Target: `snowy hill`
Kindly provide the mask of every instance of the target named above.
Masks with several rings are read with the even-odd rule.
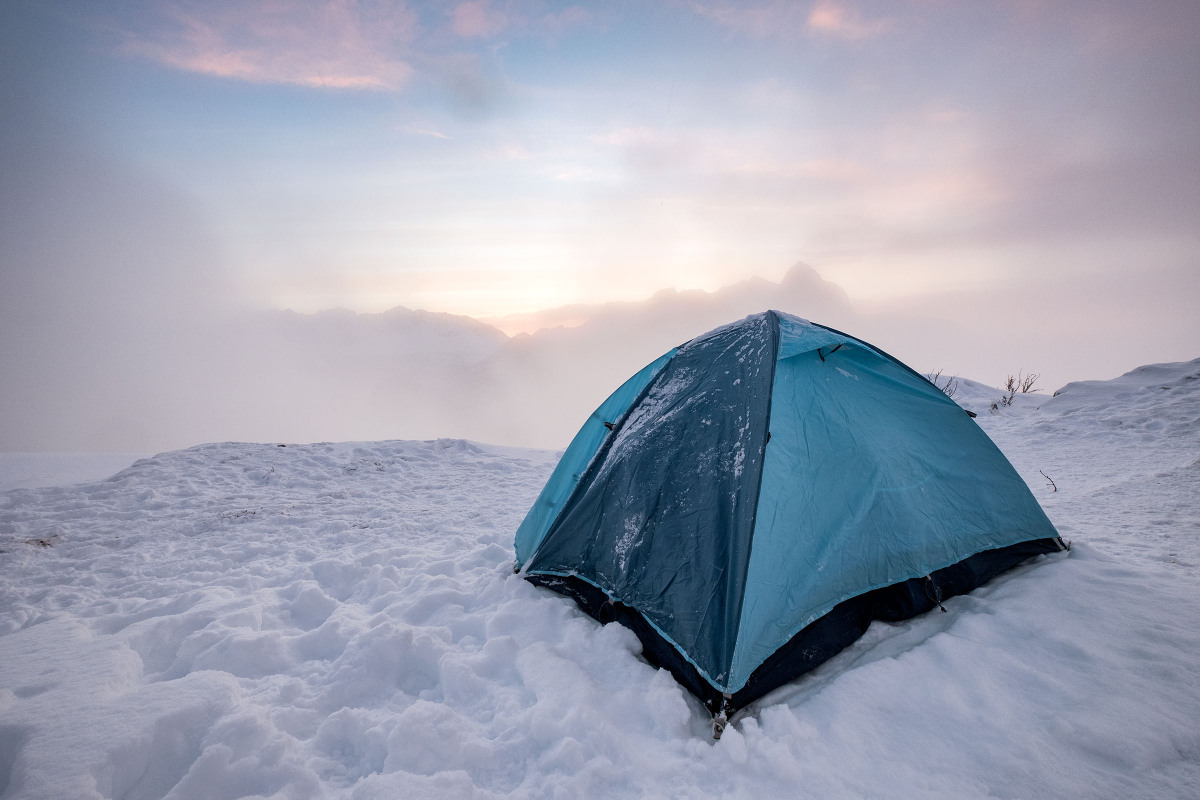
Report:
[[[935,613],[896,625],[874,624],[865,637],[822,668],[756,703],[715,744],[707,735],[707,713],[665,673],[639,660],[637,638],[617,625],[601,627],[567,601],[512,576],[512,534],[556,461],[556,454],[451,440],[304,445],[218,444],[159,454],[100,482],[0,492],[0,798],[473,797],[976,797],[1181,798],[1200,794],[1200,370],[1200,361],[1140,368],[1114,381],[1070,384],[1055,396],[1029,395],[995,413],[981,406],[978,421],[1018,468],[1073,551],[1027,564]],[[980,403],[999,390],[974,385],[959,401]]]

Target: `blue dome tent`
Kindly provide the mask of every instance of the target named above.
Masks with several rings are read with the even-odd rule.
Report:
[[[615,391],[584,423],[515,535],[517,569],[526,579],[573,597],[585,611],[602,622],[619,621],[637,633],[649,661],[667,669],[714,713],[718,735],[727,715],[818,665],[861,636],[872,620],[904,620],[978,586],[1030,557],[1063,548],[1056,531],[1016,471],[966,412],[920,375],[875,347],[841,332],[770,310],[693,339],[646,366]]]

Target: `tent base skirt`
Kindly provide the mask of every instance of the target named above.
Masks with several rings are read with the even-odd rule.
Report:
[[[601,623],[618,622],[631,629],[642,643],[644,657],[653,665],[669,670],[678,682],[698,697],[715,716],[724,707],[728,714],[742,708],[771,691],[819,666],[859,638],[874,620],[893,622],[909,619],[937,607],[945,599],[970,592],[996,576],[1033,557],[1066,549],[1059,538],[1042,538],[978,553],[923,578],[911,579],[847,599],[797,633],[754,671],[744,687],[728,697],[706,680],[636,609],[611,600],[602,590],[578,578],[527,572],[525,579],[573,598],[581,609]]]

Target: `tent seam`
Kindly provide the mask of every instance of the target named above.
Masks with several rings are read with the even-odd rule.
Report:
[[[780,342],[780,317],[778,312],[772,309],[766,312],[771,325],[771,352],[769,361],[770,377],[768,384],[766,415],[757,484],[754,491],[749,534],[750,540],[747,547],[744,568],[740,577],[741,585],[745,586],[748,577],[754,549],[755,530],[757,525],[757,516],[766,464],[766,449],[770,438],[771,416],[773,404],[775,374]],[[738,605],[736,623],[728,668],[729,676],[733,678],[733,670],[740,637],[745,594],[743,590]]]

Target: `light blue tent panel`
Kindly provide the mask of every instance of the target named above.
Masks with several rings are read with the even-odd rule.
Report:
[[[856,339],[792,315],[778,314],[779,338],[776,359],[782,359],[804,353],[813,352],[820,349],[827,354],[839,345],[857,342]]]
[[[816,353],[781,345],[781,352],[794,353],[776,363],[770,428],[737,643],[727,691],[740,690],[755,668],[805,626],[829,612],[838,603],[877,588],[928,575],[976,553],[1025,541],[1053,529],[1028,489],[997,448],[960,407],[924,379],[859,343],[845,344],[823,361]]]

